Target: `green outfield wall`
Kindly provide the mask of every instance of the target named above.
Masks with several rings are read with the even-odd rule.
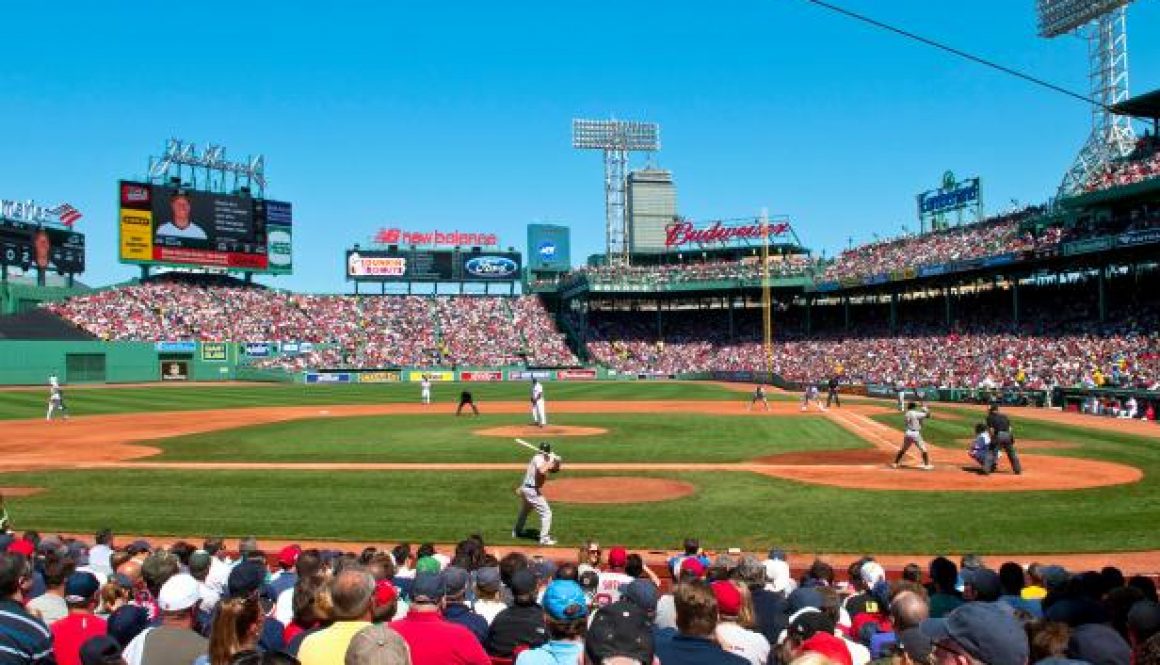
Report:
[[[229,343],[156,343],[77,341],[36,341],[0,340],[0,385],[38,385],[47,383],[48,375],[56,373],[64,383],[128,383],[170,381],[214,381],[235,380],[240,356],[238,344]]]

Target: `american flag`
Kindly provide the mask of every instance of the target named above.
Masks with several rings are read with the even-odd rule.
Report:
[[[83,217],[82,213],[70,204],[63,203],[51,211],[59,216],[61,223],[67,227],[71,228],[77,221]]]

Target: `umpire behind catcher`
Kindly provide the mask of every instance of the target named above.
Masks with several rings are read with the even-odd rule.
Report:
[[[1020,460],[1015,449],[1010,421],[1006,414],[1000,413],[998,404],[992,403],[990,407],[986,422],[991,438],[987,459],[984,465],[984,475],[994,472],[997,467],[1000,449],[1005,452],[1010,462],[1014,474],[1020,475],[1022,471]]]

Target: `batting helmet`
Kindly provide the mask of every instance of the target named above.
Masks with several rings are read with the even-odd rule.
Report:
[[[553,451],[550,443],[546,442],[540,442],[538,446],[539,449],[542,453],[549,454]]]

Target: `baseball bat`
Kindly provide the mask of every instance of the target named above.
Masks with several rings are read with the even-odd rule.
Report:
[[[538,453],[542,452],[538,447],[520,438],[516,438],[515,441],[521,445],[530,449]],[[552,453],[548,453],[549,456],[553,458],[562,459],[562,457],[553,451]]]

